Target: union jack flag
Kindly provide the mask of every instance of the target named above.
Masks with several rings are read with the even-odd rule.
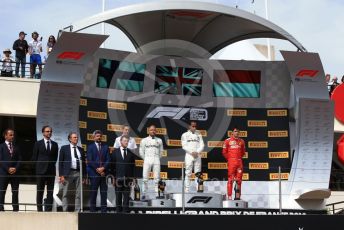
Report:
[[[155,93],[167,94],[182,95],[201,96],[202,84],[203,71],[202,69],[194,68],[175,67],[167,66],[157,66],[156,70]]]

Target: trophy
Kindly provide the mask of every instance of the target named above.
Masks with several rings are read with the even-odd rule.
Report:
[[[134,200],[136,201],[140,201],[141,196],[140,191],[140,187],[139,187],[137,179],[135,178],[134,193]]]
[[[164,197],[164,193],[166,185],[166,183],[162,180],[160,179],[158,183],[158,197],[156,198],[161,199],[165,198]]]
[[[240,200],[240,189],[237,183],[237,181],[235,181],[234,191],[235,195],[234,196],[234,200]]]
[[[203,176],[202,172],[198,172],[194,175],[197,177],[197,185],[198,183],[197,188],[197,192],[201,192],[200,193],[204,192],[204,188],[203,183],[204,183]]]

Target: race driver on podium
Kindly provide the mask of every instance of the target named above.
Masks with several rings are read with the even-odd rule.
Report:
[[[238,193],[239,198],[236,195],[236,199],[240,199],[241,191],[241,187],[243,172],[243,168],[242,157],[244,156],[245,152],[245,141],[240,138],[239,137],[239,130],[238,128],[234,128],[232,132],[231,137],[225,140],[223,146],[222,154],[227,161],[228,169],[228,178],[227,189],[228,199],[232,201],[232,190],[233,182],[235,181],[237,185]]]

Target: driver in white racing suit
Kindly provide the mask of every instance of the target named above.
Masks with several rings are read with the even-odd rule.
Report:
[[[204,144],[203,139],[200,133],[196,130],[197,126],[197,124],[195,121],[191,121],[190,124],[189,129],[187,132],[183,133],[181,137],[182,147],[185,152],[186,152],[185,159],[185,192],[189,192],[190,184],[190,176],[191,178],[193,168],[194,168],[194,172],[195,174],[199,172],[201,172],[201,152],[202,152],[204,148]]]
[[[143,181],[142,192],[144,193],[148,190],[148,186],[149,174],[153,167],[153,175],[155,184],[154,191],[158,193],[158,184],[160,177],[160,159],[162,155],[163,151],[163,144],[161,139],[155,136],[156,134],[156,128],[154,125],[150,125],[148,129],[149,136],[141,140],[139,151],[140,156],[144,159],[143,168]]]

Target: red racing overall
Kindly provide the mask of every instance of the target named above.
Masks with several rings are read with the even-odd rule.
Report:
[[[228,196],[231,200],[232,192],[232,186],[234,179],[237,183],[237,185],[240,191],[241,191],[241,185],[243,173],[243,168],[242,157],[244,156],[245,152],[245,141],[239,138],[231,137],[224,141],[223,150],[222,149],[222,154],[227,161],[228,167],[228,177],[227,190]]]

